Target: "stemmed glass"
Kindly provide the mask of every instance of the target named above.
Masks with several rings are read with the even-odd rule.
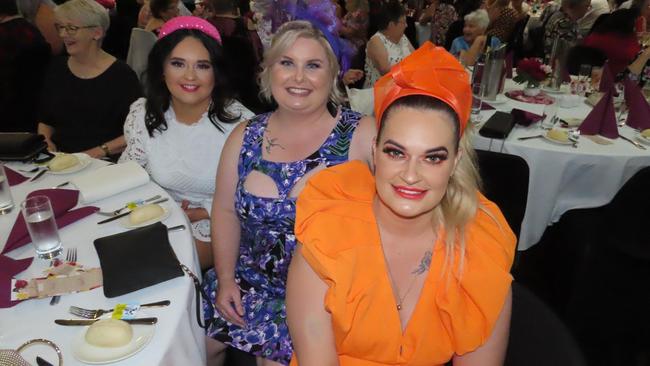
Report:
[[[472,96],[473,94],[472,103],[471,118],[471,122],[475,124],[482,122],[481,114],[482,104],[482,99],[484,95],[484,91],[485,89],[483,84],[479,83],[473,83],[472,86]]]

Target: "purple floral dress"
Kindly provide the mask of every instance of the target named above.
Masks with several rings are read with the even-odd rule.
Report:
[[[235,207],[241,226],[241,236],[239,256],[235,271],[236,280],[240,288],[247,327],[243,328],[227,322],[218,314],[214,314],[215,318],[207,331],[208,336],[253,355],[288,365],[293,351],[286,322],[285,293],[288,268],[295,245],[294,227],[296,198],[290,197],[291,189],[306,173],[320,165],[333,166],[347,161],[349,148],[353,133],[362,115],[348,109],[342,108],[338,122],[322,146],[306,159],[287,163],[262,160],[262,141],[270,113],[259,115],[252,119],[246,127],[238,166],[239,177],[235,201]],[[254,170],[261,172],[272,178],[278,187],[279,198],[258,197],[246,191],[244,183],[249,173]],[[215,272],[212,268],[205,277],[203,286],[213,304],[215,300],[217,284]],[[204,302],[203,307],[207,320],[212,313],[212,305]]]

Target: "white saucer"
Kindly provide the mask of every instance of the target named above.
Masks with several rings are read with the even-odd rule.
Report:
[[[161,204],[163,212],[160,216],[141,223],[135,225],[130,223],[129,219],[130,215],[127,215],[120,219],[119,221],[122,226],[128,229],[132,229],[141,227],[149,225],[167,219],[170,215],[170,210]]]
[[[495,100],[489,100],[483,99],[482,101],[485,103],[492,105],[496,105],[506,103],[508,100],[508,98],[503,95],[499,94],[500,95],[497,95]]]
[[[548,133],[544,133],[546,134],[543,134],[543,138],[547,141],[551,142],[555,144],[564,145],[572,145],[574,142],[570,140],[564,141],[554,139],[548,136]]]
[[[91,364],[106,364],[116,362],[132,356],[144,348],[150,341],[153,337],[155,329],[155,325],[148,325],[132,324],[133,333],[133,337],[127,345],[119,347],[100,347],[89,344],[85,340],[85,335],[90,326],[84,326],[72,341],[72,349],[74,358],[84,363]]]
[[[79,159],[79,163],[71,167],[67,168],[63,170],[57,171],[48,170],[48,174],[58,175],[62,175],[75,173],[82,170],[91,164],[92,160],[87,154],[81,153],[76,153],[72,155],[74,155]]]
[[[564,91],[562,86],[559,90],[557,90],[544,86],[540,89],[544,92],[548,94],[565,94],[565,89]]]

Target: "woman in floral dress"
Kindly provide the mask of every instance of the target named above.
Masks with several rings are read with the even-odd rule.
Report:
[[[345,108],[338,107],[341,97],[335,84],[339,73],[337,59],[322,32],[306,21],[293,21],[285,24],[278,30],[264,60],[260,87],[266,97],[275,101],[279,107],[273,112],[255,117],[248,123],[238,126],[229,137],[223,150],[217,174],[217,185],[211,217],[215,270],[210,270],[204,279],[204,287],[213,304],[204,303],[206,318],[215,317],[208,329],[208,360],[217,359],[228,345],[262,358],[262,365],[288,365],[293,351],[286,324],[285,287],[288,268],[295,245],[294,226],[296,197],[310,176],[321,169],[355,159],[370,163],[371,145],[375,132],[373,121]]]

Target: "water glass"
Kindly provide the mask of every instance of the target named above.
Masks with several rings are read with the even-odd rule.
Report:
[[[472,92],[473,96],[472,100],[471,119],[472,123],[481,123],[481,116],[480,114],[482,106],[482,99],[484,95],[484,88],[483,84],[477,83],[472,85]]]
[[[62,247],[57,226],[49,198],[46,196],[35,196],[26,199],[21,205],[21,210],[38,257],[44,259],[51,259],[62,253]]]
[[[9,213],[13,209],[14,205],[11,193],[7,176],[2,163],[0,163],[0,216]]]
[[[541,128],[545,130],[549,130],[554,127],[558,110],[557,101],[552,104],[546,105],[544,108],[544,112],[543,119],[541,123]]]

